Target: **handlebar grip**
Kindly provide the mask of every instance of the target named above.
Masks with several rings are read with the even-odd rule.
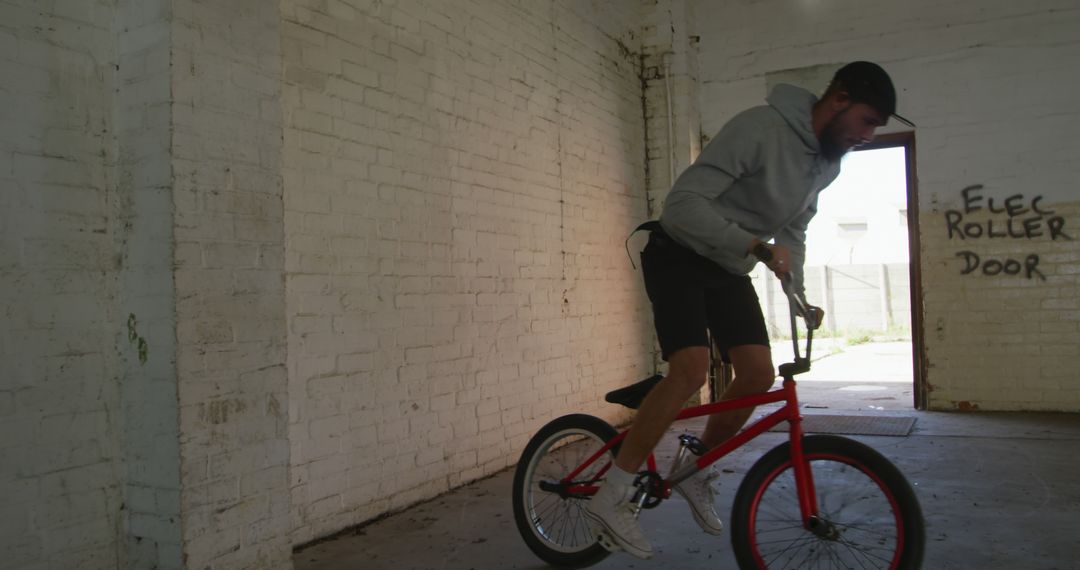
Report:
[[[796,314],[802,317],[811,331],[819,327],[821,323],[817,322],[816,314],[811,311],[811,307],[807,301],[800,295],[796,292],[792,290],[793,278],[790,274],[784,274],[780,279],[782,289],[788,297],[791,304],[796,310]]]
[[[779,279],[782,289],[786,295],[793,295],[793,293],[790,289],[793,281],[793,276],[789,273],[784,273]]]
[[[774,257],[773,251],[763,242],[760,242],[754,246],[751,253],[760,261],[764,263],[769,263]]]

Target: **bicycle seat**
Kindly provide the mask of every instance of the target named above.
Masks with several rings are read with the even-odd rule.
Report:
[[[648,393],[664,376],[657,374],[629,386],[612,391],[605,395],[605,400],[610,403],[622,405],[631,409],[637,409]]]

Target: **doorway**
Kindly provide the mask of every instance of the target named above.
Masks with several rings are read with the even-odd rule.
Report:
[[[916,190],[914,133],[879,136],[873,143],[848,154],[838,178],[819,195],[818,211],[807,232],[807,287],[811,296],[811,280],[817,280],[815,293],[827,314],[822,330],[822,358],[815,362],[803,385],[817,381],[831,383],[833,407],[844,401],[848,407],[872,410],[924,409],[927,400],[922,387],[920,298],[919,289],[918,203]]]
[[[898,411],[925,408],[924,374],[919,283],[918,209],[915,172],[914,136],[911,132],[883,136],[845,157],[840,177],[819,195],[818,212],[808,228],[805,279],[808,300],[826,310],[826,320],[815,338],[812,371],[800,377],[802,388],[820,392],[822,407],[870,411]],[[782,332],[784,323],[778,323],[773,331]],[[782,349],[783,342],[775,342],[773,350]],[[775,281],[764,271],[764,281]],[[786,315],[786,310],[775,312],[780,316]]]

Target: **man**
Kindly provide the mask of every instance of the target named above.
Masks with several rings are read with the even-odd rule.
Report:
[[[895,114],[895,90],[885,70],[870,62],[854,62],[839,69],[820,101],[806,89],[779,84],[766,99],[769,104],[744,111],[729,121],[677,181],[667,197],[662,216],[642,254],[642,267],[663,357],[669,364],[668,375],[647,395],[606,479],[584,511],[597,533],[606,534],[618,547],[640,558],[651,557],[651,546],[641,530],[632,498],[634,476],[684,404],[705,382],[709,361],[708,328],[735,369],[735,379],[723,396],[724,400],[768,391],[775,377],[766,325],[748,274],[760,259],[780,278],[791,278],[797,291],[802,294],[806,227],[816,211],[817,194],[838,176],[840,158],[850,149],[873,139],[875,130]],[[720,534],[723,526],[714,506],[711,483],[717,474],[705,469],[674,488],[688,501],[695,520],[707,533]],[[711,416],[701,440],[710,449],[736,434],[753,411],[748,408]]]

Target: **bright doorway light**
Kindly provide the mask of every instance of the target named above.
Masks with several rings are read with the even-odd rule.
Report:
[[[902,146],[851,152],[844,158],[840,176],[818,196],[818,212],[807,230],[807,266],[908,263],[907,189],[905,151]]]

